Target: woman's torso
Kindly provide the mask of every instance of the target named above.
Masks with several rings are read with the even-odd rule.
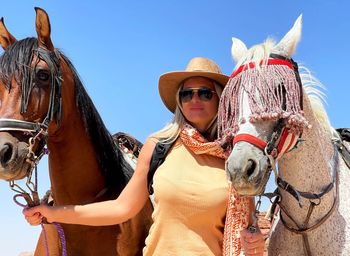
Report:
[[[227,204],[227,197],[228,189],[225,171],[224,170],[224,160],[213,156],[205,155],[195,155],[190,151],[178,140],[173,148],[169,153],[163,164],[159,166],[154,176],[154,191],[155,207],[153,215],[154,223],[151,228],[144,250],[144,255],[182,255],[221,255],[224,224]]]

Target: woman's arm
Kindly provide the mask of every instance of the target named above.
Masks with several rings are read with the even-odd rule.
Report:
[[[255,201],[254,197],[250,197],[249,200],[249,210],[250,216],[248,224],[248,227],[252,225],[256,228],[255,233],[248,229],[245,229],[240,232],[241,240],[242,247],[245,252],[245,255],[249,256],[252,255],[263,255],[265,246],[265,242],[264,237],[260,230],[258,226],[257,220],[257,216],[255,216]]]
[[[118,224],[124,222],[133,217],[140,211],[148,199],[147,178],[151,159],[156,143],[153,139],[148,139],[142,148],[139,156],[135,172],[127,185],[117,199],[82,205],[52,206],[42,205],[27,209],[24,210],[23,213],[28,222],[32,225],[37,225],[41,223],[41,218],[45,217],[48,222],[55,222],[71,224],[76,224],[96,226],[100,226]]]

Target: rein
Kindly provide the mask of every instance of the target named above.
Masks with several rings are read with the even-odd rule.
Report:
[[[239,134],[234,137],[233,141],[233,145],[240,141],[245,141],[255,146],[264,152],[264,154],[268,157],[270,164],[270,171],[273,170],[275,174],[276,180],[275,180],[278,187],[275,192],[262,194],[262,196],[268,197],[271,201],[273,197],[276,197],[275,203],[279,205],[281,209],[280,214],[280,218],[285,228],[291,232],[302,235],[303,239],[305,253],[310,256],[312,255],[307,235],[307,233],[319,227],[331,216],[335,209],[338,201],[339,183],[338,181],[339,177],[337,170],[339,158],[337,145],[334,143],[333,168],[332,172],[334,180],[324,187],[320,193],[315,193],[299,191],[286,181],[279,176],[276,166],[276,162],[284,155],[282,154],[289,152],[295,148],[298,142],[300,142],[299,137],[294,134],[289,132],[287,128],[282,128],[282,132],[278,132],[282,122],[278,122],[272,134],[272,138],[267,142],[255,136],[248,134]],[[280,189],[286,191],[296,199],[300,207],[302,207],[301,198],[308,199],[310,203],[307,215],[304,222],[300,227],[282,204],[282,197],[280,193]],[[331,209],[315,224],[311,226],[308,226],[311,216],[316,206],[318,206],[321,202],[322,197],[331,191],[335,186],[336,192]],[[290,227],[285,221],[282,215],[282,210],[290,220],[295,224],[297,228]],[[288,136],[292,136],[287,146],[285,147]]]
[[[293,148],[290,146],[294,143],[289,143],[287,147],[284,147],[286,139],[289,136],[286,128],[283,128],[280,136],[276,136],[278,133],[278,128],[275,127],[271,140],[266,142],[257,137],[247,134],[238,134],[233,140],[233,145],[239,141],[245,141],[255,146],[264,152],[264,153],[268,158],[271,166],[271,170],[275,171],[276,183],[278,187],[274,193],[265,193],[261,196],[267,196],[271,201],[273,197],[276,197],[275,203],[279,205],[281,209],[280,214],[280,218],[285,228],[291,232],[302,235],[303,239],[305,253],[310,256],[312,255],[308,239],[307,233],[319,227],[331,216],[335,209],[338,201],[339,183],[338,181],[339,177],[337,170],[339,158],[337,145],[334,142],[334,152],[332,162],[334,163],[332,172],[334,180],[324,187],[320,193],[315,193],[299,191],[286,181],[279,177],[276,166],[277,161],[283,154],[292,150],[299,141],[299,136]],[[280,189],[286,191],[296,199],[300,207],[302,207],[301,198],[308,199],[310,203],[306,219],[302,225],[298,225],[297,223],[282,204],[282,197],[280,193]],[[308,226],[311,216],[316,206],[318,206],[321,202],[322,197],[331,191],[335,186],[336,192],[331,209],[315,224],[311,226]],[[297,228],[289,227],[282,216],[282,212],[295,224]],[[279,148],[287,148],[282,152]],[[280,126],[281,122],[279,122],[276,127]]]
[[[280,211],[280,218],[285,228],[291,232],[297,234],[302,235],[304,244],[304,249],[306,254],[311,256],[312,255],[307,235],[307,233],[314,230],[320,226],[331,216],[335,209],[338,202],[339,196],[339,172],[336,170],[338,169],[339,157],[338,151],[335,144],[333,144],[334,149],[334,153],[332,159],[333,164],[332,167],[333,181],[323,188],[321,192],[317,194],[308,192],[303,192],[296,190],[293,186],[286,182],[281,179],[278,184],[278,187],[286,191],[296,198],[295,195],[298,195],[298,202],[301,208],[300,196],[309,200],[310,204],[306,218],[302,225],[298,225],[297,223],[288,212],[285,207],[281,204],[282,200],[281,194],[277,192],[280,199],[278,203],[282,211]],[[315,224],[311,226],[308,226],[311,215],[316,206],[318,206],[321,202],[322,197],[333,189],[335,187],[336,191],[331,209]],[[295,224],[297,228],[289,227],[282,216],[282,212]]]

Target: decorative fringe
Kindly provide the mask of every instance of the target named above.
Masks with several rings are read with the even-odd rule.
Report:
[[[229,136],[233,136],[237,131],[240,124],[246,122],[242,117],[243,110],[242,109],[243,93],[247,95],[251,113],[249,117],[249,122],[253,123],[261,121],[270,121],[277,120],[281,118],[286,119],[287,127],[296,132],[302,131],[306,127],[310,127],[305,118],[300,105],[301,96],[300,87],[297,81],[293,70],[287,66],[283,65],[263,65],[255,68],[250,68],[238,74],[234,77],[230,79],[222,94],[218,114],[218,129],[219,137],[223,140]]]

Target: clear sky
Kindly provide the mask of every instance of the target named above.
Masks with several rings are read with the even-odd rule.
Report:
[[[105,123],[110,132],[124,131],[133,135],[142,141],[151,133],[159,129],[171,119],[171,114],[163,105],[158,95],[157,83],[159,75],[165,72],[184,69],[189,59],[196,56],[204,56],[215,60],[226,74],[230,74],[234,66],[230,53],[232,36],[240,38],[248,47],[264,41],[269,35],[279,41],[291,27],[297,17],[303,13],[303,26],[302,39],[297,49],[294,59],[309,68],[327,88],[327,110],[334,127],[350,127],[349,102],[348,63],[350,58],[349,43],[350,20],[349,16],[350,4],[348,0],[299,0],[289,1],[283,0],[219,1],[200,0],[134,1],[90,1],[79,1],[65,0],[55,1],[11,0],[1,4],[0,13],[12,34],[19,39],[29,36],[36,36],[34,25],[35,15],[34,6],[43,7],[50,15],[52,33],[51,37],[55,46],[63,51],[73,62]],[[30,227],[22,217],[21,210],[12,200],[13,193],[6,182],[0,181],[0,255],[11,256],[17,255],[21,252],[34,250],[40,227]],[[39,184],[41,196],[50,186],[47,175],[47,159],[43,159],[39,169]]]

